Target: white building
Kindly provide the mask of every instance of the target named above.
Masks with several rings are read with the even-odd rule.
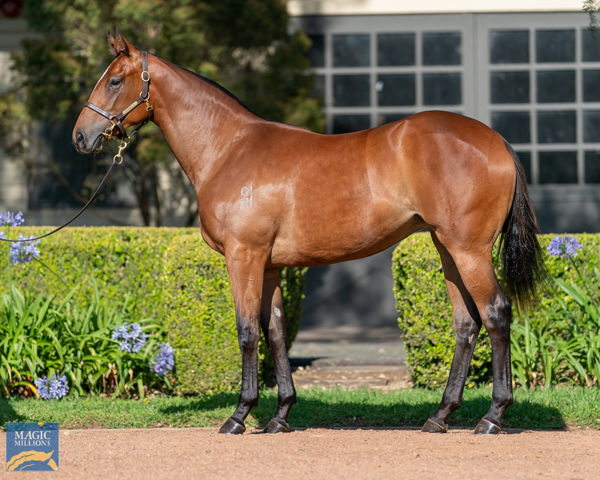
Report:
[[[527,170],[531,194],[543,231],[600,231],[600,32],[596,36],[588,28],[590,20],[581,10],[581,0],[469,0],[412,2],[392,0],[289,0],[293,25],[302,27],[314,41],[310,55],[317,76],[318,92],[324,96],[328,131],[335,133],[371,127],[426,109],[446,109],[477,118],[502,133],[514,146]],[[6,160],[0,153],[0,208],[27,210],[31,204],[18,162]],[[0,18],[0,88],[8,81],[6,65],[7,52],[16,48],[25,32],[24,21]],[[48,204],[28,213],[28,217],[42,223],[56,223],[66,212],[56,213]],[[104,222],[101,218],[88,219],[87,223]],[[127,214],[128,221],[136,222],[136,215]]]

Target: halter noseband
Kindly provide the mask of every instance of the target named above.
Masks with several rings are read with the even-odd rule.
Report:
[[[148,71],[148,55],[146,51],[141,51],[142,55],[142,71],[141,76],[143,83],[141,93],[132,103],[119,113],[114,115],[88,101],[83,106],[87,107],[111,121],[112,126],[103,133],[108,139],[113,138],[123,139],[129,137],[122,123],[123,119],[136,108],[143,103],[146,103],[146,108],[148,116],[146,120],[136,128],[135,132],[149,121],[153,121],[153,109],[149,103],[149,93],[150,75]],[[119,135],[114,135],[113,131],[115,127],[119,130]]]

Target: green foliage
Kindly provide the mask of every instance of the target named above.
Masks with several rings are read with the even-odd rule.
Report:
[[[161,304],[162,285],[161,281],[162,263],[165,249],[175,236],[191,231],[183,229],[103,228],[68,228],[43,240],[39,247],[41,252],[40,258],[49,268],[58,273],[68,288],[54,274],[36,262],[26,265],[14,266],[11,272],[14,284],[35,294],[46,295],[49,291],[56,296],[64,297],[71,288],[79,287],[73,298],[85,308],[94,296],[96,286],[102,293],[103,298],[116,305],[122,305],[127,297],[131,298],[130,312],[133,318],[142,318],[156,315],[156,306]],[[46,233],[47,229],[18,227],[11,236]],[[6,291],[7,283],[1,282],[0,291]]]
[[[152,388],[168,390],[171,385],[146,372],[151,354],[167,335],[175,351],[177,388],[180,393],[206,393],[239,388],[240,360],[231,292],[223,257],[208,248],[196,229],[98,228],[71,228],[43,240],[39,247],[41,261],[60,276],[54,274],[37,262],[5,268],[0,272],[0,302],[1,337],[0,350],[0,387],[6,393],[25,390],[37,376],[56,370],[68,374],[73,393],[97,392],[140,395]],[[282,291],[286,313],[287,343],[289,349],[298,329],[304,285],[304,269],[282,269]],[[110,337],[113,329],[126,321],[140,323],[150,339],[139,355],[125,354]],[[11,237],[43,233],[43,229],[18,227],[11,231]],[[18,292],[10,287],[11,282],[19,287]],[[265,347],[261,344],[264,359]]]
[[[176,349],[178,379],[177,390],[182,394],[215,392],[239,388],[241,377],[241,358],[237,341],[235,312],[224,259],[206,246],[197,235],[177,236],[166,251],[164,268],[165,290],[163,297],[166,325],[171,345]],[[286,324],[286,345],[289,350],[298,330],[304,289],[304,277],[306,269],[290,269],[281,270],[282,292]],[[259,347],[259,362],[263,377],[268,383],[272,374],[272,361],[262,335]]]
[[[166,288],[163,297],[166,326],[169,333],[169,340],[176,352],[178,378],[177,387],[178,392],[183,394],[216,392],[239,387],[241,379],[241,359],[237,342],[235,315],[225,264],[221,257],[207,248],[197,236],[187,235],[176,238],[170,245],[165,256],[164,277]]]
[[[128,395],[135,393],[141,398],[148,389],[169,387],[155,375],[149,372],[147,366],[163,335],[161,327],[145,319],[138,322],[150,337],[140,354],[129,354],[118,349],[118,343],[111,339],[112,331],[129,318],[127,299],[121,309],[109,304],[97,291],[87,307],[83,308],[72,300],[76,292],[75,288],[60,302],[53,296],[34,295],[30,292],[22,292],[13,285],[0,296],[0,363],[0,394],[8,396],[16,393],[27,396],[35,394],[34,381],[43,376],[49,377],[56,372],[67,376],[72,396],[86,393]]]
[[[527,387],[546,386],[567,382],[577,385],[597,385],[600,372],[600,321],[598,311],[600,303],[598,256],[600,249],[600,235],[577,235],[584,247],[572,261],[546,255],[546,262],[550,275],[556,281],[540,295],[531,312],[520,317],[514,311],[511,331],[512,369],[516,383]],[[427,234],[416,234],[403,241],[394,252],[393,264],[396,304],[400,315],[399,322],[406,344],[407,362],[416,385],[431,388],[441,387],[446,384],[455,346],[451,308],[447,295],[439,256]],[[472,361],[468,383],[483,384],[491,382],[491,351],[488,337],[483,328]],[[545,248],[553,235],[540,235],[540,241]]]
[[[21,52],[15,56],[15,69],[20,80],[4,98],[0,96],[0,145],[11,155],[22,158],[24,149],[28,156],[28,168],[33,177],[39,154],[32,143],[17,140],[31,138],[33,131],[22,134],[22,130],[40,120],[50,130],[56,132],[61,123],[72,125],[100,76],[111,60],[106,41],[106,32],[117,27],[138,47],[212,79],[229,89],[254,111],[270,120],[303,126],[316,131],[323,131],[325,124],[319,101],[313,98],[313,79],[306,54],[310,41],[301,32],[289,32],[286,2],[282,0],[207,0],[200,2],[185,0],[99,0],[77,1],[53,0],[27,0],[23,14],[35,36],[24,41]],[[144,224],[161,226],[164,207],[180,204],[183,197],[192,205],[195,197],[186,180],[173,175],[169,191],[159,191],[159,165],[172,166],[175,160],[158,129],[146,127],[136,137],[126,152],[128,158],[124,168],[136,196]],[[85,188],[81,179],[67,179],[59,173],[56,180],[69,183],[69,189],[76,199]],[[45,156],[62,159],[60,163],[81,162],[81,157],[54,153]],[[191,215],[187,221],[192,224],[198,215]],[[54,164],[54,170],[69,170]],[[22,123],[24,115],[29,123]]]
[[[575,258],[547,257],[547,265],[554,283],[550,285],[545,295],[540,298],[536,309],[513,323],[512,334],[512,363],[516,381],[525,387],[548,386],[566,382],[578,385],[590,386],[597,385],[600,378],[600,301],[600,273],[597,267],[600,248],[600,239],[599,235],[583,234],[576,237],[584,245]],[[553,236],[542,236],[542,243],[546,247]]]
[[[399,325],[402,331],[406,350],[406,362],[411,371],[415,385],[430,388],[439,388],[446,384],[453,356],[455,343],[451,306],[447,294],[441,262],[429,234],[415,234],[402,241],[394,251],[392,263],[396,304],[399,314]],[[485,384],[491,379],[491,355],[489,339],[485,333],[481,332],[472,360],[468,383]]]

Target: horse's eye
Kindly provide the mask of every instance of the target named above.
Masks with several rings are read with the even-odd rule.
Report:
[[[110,87],[115,88],[121,85],[122,82],[120,78],[118,77],[112,77],[109,82]]]

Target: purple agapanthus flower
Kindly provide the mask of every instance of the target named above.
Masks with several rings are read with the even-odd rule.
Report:
[[[13,265],[19,264],[28,263],[39,256],[40,252],[37,246],[40,242],[40,240],[28,242],[11,243],[9,255]],[[19,240],[33,239],[33,236],[25,237],[20,234]]]
[[[550,255],[562,258],[573,258],[577,256],[577,251],[584,246],[579,242],[575,236],[571,237],[567,235],[563,237],[559,235],[553,238],[547,248],[547,250]]]
[[[0,226],[5,226],[14,227],[19,226],[24,224],[24,218],[23,213],[20,211],[16,213],[12,212],[7,212],[0,215]]]
[[[34,382],[39,396],[43,399],[59,399],[67,395],[69,391],[66,376],[59,376],[57,372],[48,379],[45,376],[38,379]]]
[[[172,370],[174,366],[174,351],[168,342],[164,344],[163,343],[159,343],[160,349],[155,358],[154,361],[149,362],[150,369],[154,372],[161,376]]]
[[[133,323],[125,322],[122,326],[116,327],[112,334],[112,339],[119,342],[119,349],[123,351],[136,353],[140,351],[147,341],[147,335],[143,332],[140,323]]]

